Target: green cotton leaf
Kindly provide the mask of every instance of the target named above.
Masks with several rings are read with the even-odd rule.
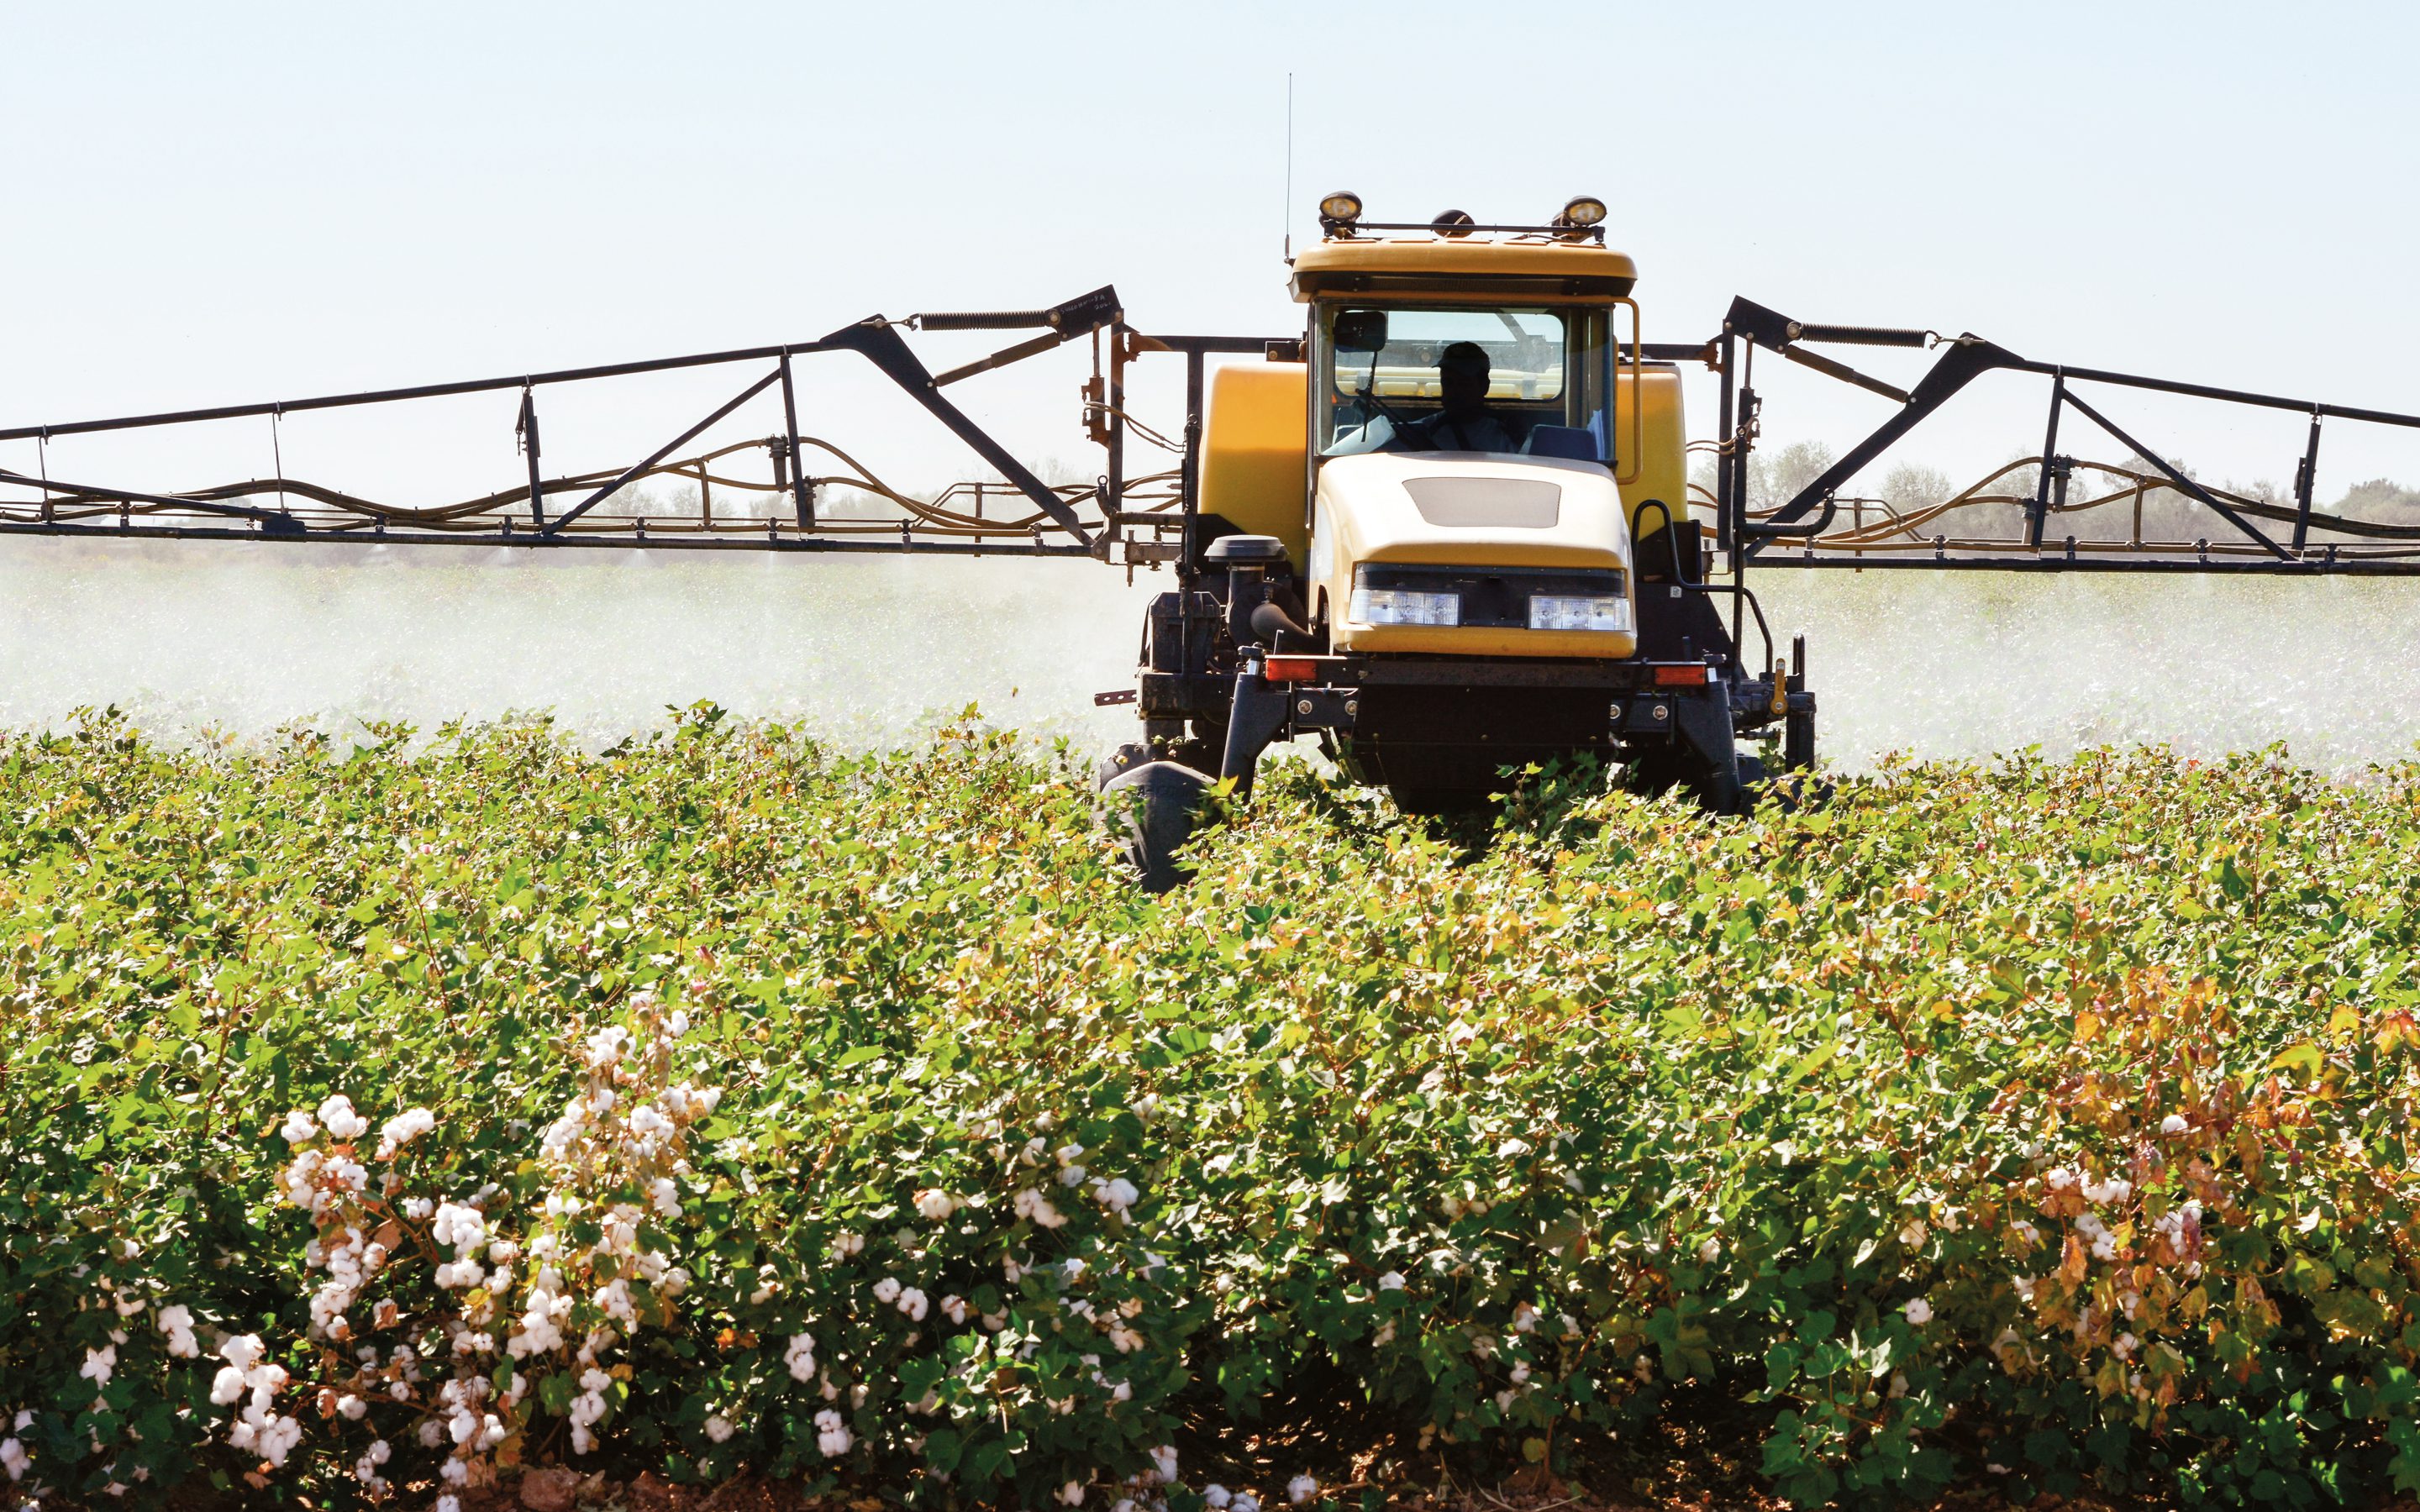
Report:
[[[924,1450],[925,1462],[934,1470],[945,1473],[953,1473],[958,1468],[963,1451],[963,1443],[958,1434],[951,1428],[936,1428],[926,1436]]]
[[[1839,1051],[1841,1042],[1834,1039],[1809,1053],[1792,1065],[1776,1086],[1776,1091],[1789,1089],[1828,1063]]]
[[[2292,1046],[2275,1057],[2272,1064],[2273,1070],[2298,1071],[2307,1077],[2316,1075],[2323,1065],[2323,1054],[2314,1043],[2304,1041]]]
[[[834,1070],[847,1070],[883,1057],[891,1052],[886,1045],[860,1045],[836,1057],[833,1063]]]

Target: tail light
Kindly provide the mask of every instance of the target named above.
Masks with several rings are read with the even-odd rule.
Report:
[[[1704,687],[1708,681],[1708,669],[1704,663],[1655,664],[1651,672],[1652,687]]]
[[[1263,674],[1264,681],[1279,683],[1314,681],[1318,674],[1318,663],[1315,658],[1303,656],[1270,656],[1264,660]]]

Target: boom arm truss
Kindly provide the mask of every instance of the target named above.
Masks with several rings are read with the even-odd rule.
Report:
[[[482,379],[1,430],[0,441],[36,441],[43,461],[37,473],[0,469],[0,533],[511,546],[518,548],[633,546],[675,549],[866,550],[1108,557],[1120,543],[1145,561],[1176,554],[1151,548],[1181,532],[1180,468],[1128,480],[1121,475],[1126,419],[1116,408],[1094,430],[1110,446],[1110,475],[1092,484],[1046,484],[942,393],[949,385],[1084,337],[1110,337],[1113,371],[1144,341],[1126,329],[1114,289],[1107,286],[1043,310],[867,317],[814,341]],[[186,424],[377,406],[518,389],[522,396],[515,427],[527,475],[520,486],[445,505],[409,506],[381,502],[283,473],[171,494],[50,474],[47,449],[54,439]],[[892,488],[836,444],[799,430],[795,362],[833,351],[857,353],[909,395],[1004,481],[959,483],[926,500]],[[542,470],[538,395],[551,387],[670,371],[764,364],[734,396],[633,463],[610,471],[548,476]],[[936,376],[901,337],[901,327],[928,331],[1041,329],[1043,334]],[[779,434],[683,453],[750,401],[779,386],[783,426]],[[694,512],[635,514],[637,484],[666,476],[696,485]],[[878,517],[819,507],[818,492],[837,486],[892,507]],[[742,475],[752,457],[766,468],[762,476]]]
[[[1971,334],[1947,340],[1928,332],[1805,324],[1739,298],[1714,342],[1685,354],[1711,359],[1722,372],[1722,426],[1714,499],[1719,541],[1745,563],[1823,567],[1948,567],[1974,570],[2420,574],[2420,525],[2319,512],[2313,499],[2323,422],[2330,419],[2420,429],[2418,416],[2033,361]],[[1961,495],[1917,507],[1843,493],[1852,480],[1975,381],[1997,370],[2041,376],[2052,381],[2041,455],[2009,464]],[[2153,392],[2310,417],[2290,505],[2208,486],[2142,441],[2076,388],[2079,384]],[[1900,409],[1789,499],[1767,510],[1749,508],[1747,460],[1757,436],[1761,405],[1750,379],[1753,348],[1761,348],[1898,402]],[[1941,354],[1913,390],[1902,391],[1807,348],[1810,343],[1941,347]],[[2212,524],[2191,540],[2145,539],[2144,503],[2164,491],[2192,502]],[[2123,466],[2091,462],[2059,452],[2062,421],[2072,410],[2133,455]],[[2132,516],[2125,535],[2097,537],[2048,529],[2095,516]],[[2012,529],[2005,536],[1934,529],[1960,514],[2007,517]],[[1993,492],[1993,486],[2029,468],[2035,475],[2023,492]],[[2103,478],[2102,491],[2075,495],[2079,473]]]

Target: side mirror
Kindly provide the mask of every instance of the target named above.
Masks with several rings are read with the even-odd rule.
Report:
[[[1356,309],[1342,311],[1335,317],[1332,329],[1332,342],[1336,348],[1346,351],[1376,353],[1388,344],[1388,318],[1385,310]]]

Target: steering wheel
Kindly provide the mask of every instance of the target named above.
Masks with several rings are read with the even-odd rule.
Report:
[[[1411,424],[1401,416],[1378,394],[1374,378],[1374,360],[1373,370],[1367,381],[1367,386],[1356,392],[1356,398],[1366,401],[1389,422],[1394,433],[1378,450],[1398,449],[1398,443],[1406,440],[1411,433]]]

